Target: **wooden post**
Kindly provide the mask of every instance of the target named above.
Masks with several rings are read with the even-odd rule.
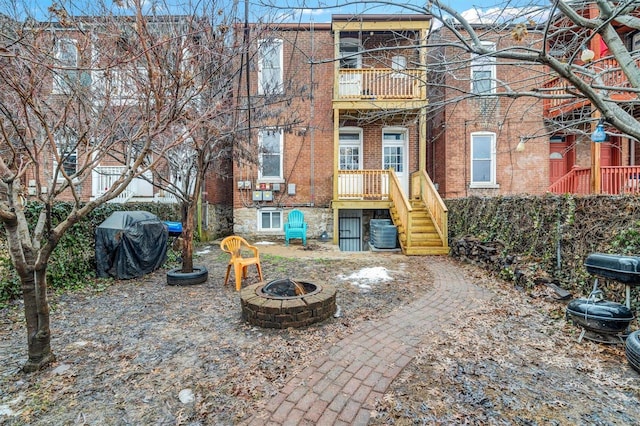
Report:
[[[591,141],[591,175],[590,179],[591,185],[591,194],[601,194],[601,143],[598,143]],[[594,132],[599,121],[600,116],[600,112],[596,110],[592,113],[592,117],[596,119],[591,126],[591,132]]]

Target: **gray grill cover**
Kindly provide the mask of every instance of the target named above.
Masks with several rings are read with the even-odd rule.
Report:
[[[163,264],[166,258],[168,235],[168,227],[153,214],[145,211],[120,211],[115,212],[96,228],[95,239],[95,246],[97,270],[98,277],[112,277],[120,279],[128,279],[140,277],[157,269]]]

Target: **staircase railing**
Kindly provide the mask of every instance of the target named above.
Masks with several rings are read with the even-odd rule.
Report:
[[[590,193],[590,186],[591,172],[590,168],[582,168],[576,166],[549,187],[548,191],[555,194],[566,194],[568,193],[573,194],[586,195]]]
[[[419,171],[411,174],[411,179],[412,197],[421,199],[426,206],[437,232],[439,235],[444,247],[448,247],[448,210],[430,178],[425,171]]]
[[[400,184],[398,177],[394,171],[390,170],[389,173],[390,178],[389,181],[389,191],[390,199],[394,204],[399,222],[394,225],[405,230],[406,238],[406,247],[411,247],[411,231],[412,221],[411,214],[412,208]]]

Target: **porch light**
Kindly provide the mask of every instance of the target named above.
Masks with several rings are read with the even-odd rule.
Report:
[[[591,62],[595,57],[595,52],[592,50],[587,48],[582,51],[581,58],[582,62],[587,63]]]
[[[604,127],[603,121],[601,118],[591,136],[591,140],[596,143],[600,143],[605,141],[606,139],[606,135]]]

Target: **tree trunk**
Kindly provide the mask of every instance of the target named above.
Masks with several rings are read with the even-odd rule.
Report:
[[[186,273],[193,272],[193,241],[194,227],[195,207],[195,203],[189,201],[183,202],[182,211],[183,240],[182,253],[182,268],[181,272]]]
[[[56,359],[51,349],[51,339],[49,310],[47,294],[46,273],[46,265],[44,269],[36,269],[32,274],[25,274],[21,277],[27,329],[28,347],[28,359],[26,363],[23,367],[23,372],[34,372],[44,367]]]

